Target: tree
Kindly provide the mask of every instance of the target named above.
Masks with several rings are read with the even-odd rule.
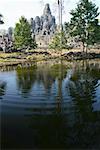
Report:
[[[29,23],[25,17],[21,17],[21,20],[20,18],[19,23],[17,23],[14,30],[14,34],[15,46],[17,48],[30,48],[28,47],[32,48],[36,48],[37,45],[36,44],[35,39],[36,38],[32,39],[31,27]]]
[[[87,50],[88,45],[93,44],[96,42],[96,39],[94,40],[93,41],[94,37],[98,36],[98,33],[94,31],[97,31],[98,27],[97,28],[98,24],[96,24],[96,19],[99,14],[98,9],[98,7],[90,1],[88,0],[80,0],[80,1],[77,5],[76,9],[71,11],[70,13],[72,16],[70,23],[70,35],[73,36],[78,36],[80,41],[82,42],[83,46],[83,52],[85,48]]]
[[[62,31],[61,33],[59,32],[55,34],[49,46],[50,48],[57,49],[59,50],[64,49],[68,47],[67,44],[67,39],[65,33]],[[61,38],[62,38],[62,39],[61,40]]]
[[[95,43],[100,44],[100,29],[99,20],[97,18],[94,23],[93,21],[94,30],[94,34],[95,32],[93,39],[92,37],[93,43]]]
[[[1,13],[0,16],[0,24],[4,24],[3,20],[1,18],[3,17]]]

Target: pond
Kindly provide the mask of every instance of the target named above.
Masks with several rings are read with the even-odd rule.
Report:
[[[34,65],[29,66],[5,67],[0,67],[0,96],[1,130],[1,149],[30,149],[34,148],[41,149],[39,148],[60,149],[74,149],[93,148],[100,149],[100,60],[86,60],[84,61],[76,61],[72,62],[62,61],[52,61],[40,62]]]

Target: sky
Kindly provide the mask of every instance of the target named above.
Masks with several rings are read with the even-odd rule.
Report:
[[[58,19],[57,6],[57,0],[0,0],[0,12],[3,16],[3,19],[5,23],[4,25],[0,25],[0,29],[7,29],[9,27],[14,27],[16,22],[18,22],[19,18],[22,16],[24,16],[29,20],[31,17],[34,18],[37,16],[41,16],[43,13],[44,5],[47,3],[49,3],[51,8],[52,13],[56,18],[58,21],[57,17]],[[63,0],[64,2],[63,18],[63,22],[65,22],[66,20],[66,22],[70,20],[70,16],[71,17],[69,13],[70,11],[71,10],[75,8],[79,0]],[[100,11],[100,0],[92,0],[99,8],[99,13]],[[99,18],[100,20],[100,15]]]

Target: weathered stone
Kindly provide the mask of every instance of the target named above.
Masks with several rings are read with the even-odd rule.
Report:
[[[30,20],[30,22],[32,31],[34,34],[35,26],[35,21],[32,17]]]
[[[35,21],[35,33],[38,34],[39,34],[40,28],[41,30],[41,26],[40,17],[38,16],[36,16]]]
[[[8,37],[11,42],[13,39],[13,29],[14,28],[10,27],[8,29]]]
[[[32,17],[30,21],[30,22],[33,34],[35,35],[36,41],[40,47],[41,46],[48,45],[49,42],[53,34],[55,33],[56,29],[56,21],[54,16],[52,16],[52,15],[49,4],[46,4],[44,9],[43,11],[43,15],[41,17],[37,16],[36,15],[35,21]]]
[[[43,22],[42,20],[43,24],[43,28],[42,31],[43,29],[42,34],[45,35],[49,34],[50,36],[50,33],[54,32],[56,25],[55,27],[56,22],[55,24],[55,18],[56,17],[52,16],[49,4],[46,4],[43,12],[42,18]]]
[[[49,4],[46,4],[44,9],[43,14],[44,16],[50,14],[51,16],[51,12]]]
[[[0,13],[0,24],[4,24],[4,21],[2,19],[2,15]]]

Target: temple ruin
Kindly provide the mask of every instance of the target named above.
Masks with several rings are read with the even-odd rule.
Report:
[[[48,4],[46,4],[44,9],[43,11],[43,15],[41,17],[37,16],[36,15],[35,19],[31,18],[30,21],[32,31],[32,35],[35,36],[36,42],[38,45],[38,47],[44,47],[42,48],[48,47],[48,45],[50,41],[56,30],[56,20],[54,16],[52,14],[50,9],[50,5]]]

